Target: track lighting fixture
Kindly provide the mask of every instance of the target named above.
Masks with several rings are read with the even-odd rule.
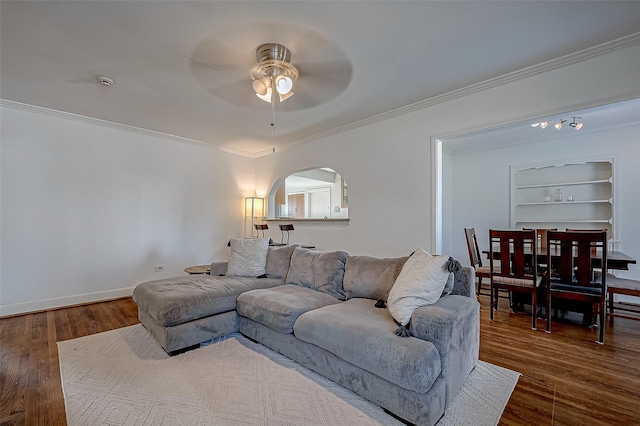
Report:
[[[580,130],[584,124],[581,122],[576,121],[581,119],[583,117],[575,117],[570,117],[573,121],[567,124],[571,127],[576,130]],[[531,124],[531,127],[538,127],[544,129],[555,121],[543,121],[541,122],[536,122]],[[560,119],[555,122],[554,127],[555,129],[560,130],[564,127],[568,120],[564,119]]]

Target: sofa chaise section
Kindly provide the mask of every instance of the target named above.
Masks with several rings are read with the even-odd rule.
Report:
[[[140,284],[134,289],[133,298],[137,304],[139,319],[154,336],[165,350],[169,353],[197,344],[210,339],[228,334],[237,330],[235,318],[236,300],[239,294],[254,289],[275,287],[283,284],[282,280],[267,278],[262,279],[241,277],[213,276],[202,274],[151,281]]]

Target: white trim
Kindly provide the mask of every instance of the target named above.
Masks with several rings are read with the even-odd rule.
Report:
[[[430,145],[431,193],[431,212],[432,216],[431,225],[431,250],[438,254],[442,254],[442,238],[443,234],[442,211],[442,140],[431,137]]]
[[[622,49],[640,44],[640,32],[630,35],[557,58],[477,83],[439,95],[389,111],[306,137],[300,138],[295,142],[285,145],[281,149],[308,142],[318,139],[338,134],[413,112],[506,84],[521,80],[575,64]],[[256,157],[272,152],[264,150],[264,154],[256,153]],[[619,101],[624,99],[616,99]]]
[[[175,135],[123,124],[117,123],[95,118],[68,112],[56,110],[44,107],[22,103],[5,99],[0,99],[0,105],[13,109],[26,111],[90,124],[150,136],[163,138],[182,143],[186,143],[218,150],[233,154],[256,158],[259,154],[250,153],[248,152],[215,145],[205,142]]]
[[[298,139],[294,142],[278,147],[278,151],[297,145],[362,127],[406,114],[509,83],[565,67],[619,50],[640,44],[640,32],[633,34],[538,64],[480,82],[389,111],[322,132]],[[0,99],[0,105],[56,116],[62,117],[118,129],[122,129],[147,135],[158,136],[185,143],[192,143],[218,149],[225,152],[252,158],[256,158],[274,153],[271,148],[252,153],[169,134],[75,114],[3,99]]]
[[[123,288],[63,297],[50,299],[45,299],[20,303],[4,305],[0,305],[0,318],[10,316],[40,311],[60,308],[64,307],[97,302],[126,297],[133,295],[134,286],[129,288]]]

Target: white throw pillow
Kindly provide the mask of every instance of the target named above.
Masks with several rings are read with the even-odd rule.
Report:
[[[230,239],[231,251],[226,274],[227,275],[249,277],[257,277],[266,273],[266,262],[269,245],[269,238],[261,239]]]
[[[393,318],[402,326],[406,326],[409,322],[414,310],[418,307],[435,303],[439,300],[449,276],[449,272],[445,266],[450,256],[433,256],[421,249],[417,249],[411,256],[404,265],[393,286],[390,291],[387,303],[388,309]]]

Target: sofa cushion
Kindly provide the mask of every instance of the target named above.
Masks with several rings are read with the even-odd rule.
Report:
[[[345,251],[323,252],[300,248],[296,248],[292,254],[290,266],[286,279],[286,284],[293,284],[326,293],[340,300],[345,300],[343,285],[343,280],[345,268],[345,262],[349,255]]]
[[[270,278],[276,278],[284,280],[286,277],[289,267],[292,254],[296,247],[300,245],[290,245],[292,246],[276,247],[269,247],[266,260],[265,274]]]
[[[134,289],[133,298],[139,308],[155,319],[162,326],[173,326],[197,319],[224,312],[235,310],[237,296],[243,292],[255,289],[275,287],[283,284],[283,280],[225,276],[202,275],[189,275],[145,282],[140,284]]]
[[[408,257],[394,258],[378,258],[366,256],[348,256],[345,266],[344,283],[343,285],[346,299],[357,298],[367,298],[377,300],[387,300],[389,292]]]
[[[313,310],[302,314],[294,324],[294,333],[297,338],[325,349],[346,361],[406,389],[422,393],[427,392],[441,373],[441,363],[438,351],[431,342],[415,338],[400,338],[393,333],[396,325],[386,309],[374,308],[375,302],[369,299],[354,298],[342,303]]]
[[[265,274],[266,262],[269,245],[269,239],[263,238],[261,239],[230,239],[231,251],[226,274],[227,275],[249,277],[257,277]]]
[[[238,296],[237,303],[237,310],[238,314],[264,325],[276,331],[284,333],[292,333],[295,320],[301,315],[310,310],[333,304],[342,303],[338,300],[327,294],[295,285],[286,285],[274,288],[249,291]]]
[[[404,265],[393,286],[390,291],[387,303],[390,314],[401,326],[405,326],[409,323],[413,311],[418,307],[435,303],[440,298],[449,277],[449,272],[446,266],[449,256],[433,256],[421,249],[417,249],[410,257]]]

